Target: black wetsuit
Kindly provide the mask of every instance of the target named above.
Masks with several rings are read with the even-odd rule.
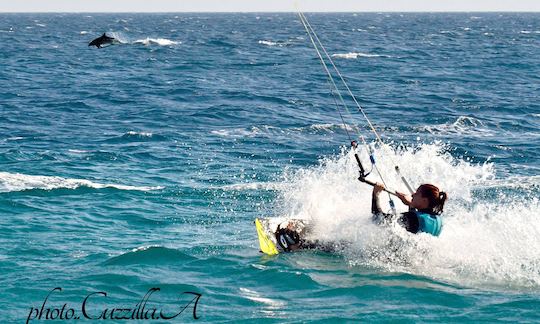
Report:
[[[419,229],[419,224],[418,217],[414,209],[410,209],[410,210],[406,212],[399,215],[397,220],[399,224],[405,228],[409,232],[413,233],[417,233]],[[372,207],[373,221],[377,224],[382,224],[391,221],[394,215],[383,212],[379,204],[378,196],[374,194],[372,196]]]

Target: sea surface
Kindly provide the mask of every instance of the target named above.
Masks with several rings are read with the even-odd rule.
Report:
[[[346,95],[350,111],[341,122],[325,73],[297,15],[292,13],[172,14],[0,14],[0,322],[17,324],[36,317],[47,296],[41,319],[58,316],[63,305],[82,318],[55,322],[94,322],[82,317],[81,307],[88,295],[87,313],[95,319],[106,309],[133,308],[151,288],[159,288],[146,305],[170,314],[178,311],[199,293],[195,321],[192,302],[176,319],[138,322],[368,322],[391,321],[418,322],[540,322],[540,14],[498,13],[422,14],[307,14],[308,19],[385,143],[378,145],[365,120]],[[433,182],[449,194],[441,237],[409,234],[395,224],[382,228],[371,223],[369,186],[356,181],[358,170],[349,146],[348,132],[355,139],[363,136],[374,153],[380,172],[390,188],[407,191],[394,170],[395,163],[413,186]],[[314,236],[321,240],[350,242],[335,253],[307,251],[270,257],[260,254],[253,220],[257,217],[309,218],[314,225]],[[115,37],[118,43],[100,50],[87,44],[105,32]],[[359,147],[361,159],[370,166],[365,147]],[[368,178],[380,182],[375,171]]]

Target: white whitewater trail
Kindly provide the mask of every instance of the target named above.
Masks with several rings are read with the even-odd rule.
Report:
[[[294,218],[311,218],[315,225],[315,236],[319,239],[333,241],[342,240],[352,242],[351,246],[342,251],[352,265],[372,266],[430,277],[439,280],[467,286],[478,286],[498,288],[537,289],[540,285],[540,222],[539,214],[540,204],[538,197],[539,178],[531,179],[537,184],[521,187],[530,194],[509,193],[507,184],[495,191],[493,187],[497,180],[493,163],[486,163],[477,165],[452,157],[443,144],[423,144],[415,149],[403,149],[397,152],[389,148],[376,148],[377,163],[390,188],[406,192],[406,188],[395,175],[389,155],[400,164],[402,172],[414,187],[424,183],[433,183],[448,193],[449,199],[445,206],[443,231],[438,238],[425,234],[410,234],[396,224],[389,227],[376,226],[371,221],[371,187],[356,180],[359,171],[350,151],[337,157],[324,160],[319,166],[285,174],[283,184],[275,187],[281,194],[275,205],[281,211],[276,215]],[[381,195],[381,202],[386,203],[386,210],[390,210],[387,195]],[[405,206],[397,201],[398,212],[407,211]],[[362,159],[369,166],[367,154],[362,154]],[[369,178],[378,181],[372,174]]]

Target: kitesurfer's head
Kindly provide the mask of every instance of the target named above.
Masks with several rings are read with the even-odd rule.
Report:
[[[424,210],[432,214],[441,214],[443,211],[444,204],[447,198],[447,194],[444,192],[439,190],[439,188],[431,184],[423,184],[418,187],[416,192],[412,194],[412,200],[410,206],[419,210]]]
[[[278,227],[275,233],[276,238],[277,242],[285,252],[293,251],[299,248],[301,243],[299,235],[296,231],[289,228],[281,228],[278,224]]]

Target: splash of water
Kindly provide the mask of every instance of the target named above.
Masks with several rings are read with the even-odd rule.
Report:
[[[445,207],[443,232],[439,238],[424,234],[410,234],[396,224],[386,227],[375,226],[371,221],[371,187],[355,180],[358,172],[352,153],[344,151],[337,157],[323,159],[319,166],[286,173],[277,203],[281,208],[281,214],[293,218],[309,218],[314,224],[314,236],[319,239],[333,241],[345,240],[352,243],[343,252],[351,265],[365,265],[420,275],[461,285],[499,287],[510,287],[530,289],[540,287],[540,242],[538,238],[540,234],[538,187],[532,186],[516,191],[506,183],[498,187],[495,167],[492,163],[474,164],[452,156],[447,146],[440,143],[431,143],[412,148],[402,147],[394,150],[389,146],[375,148],[375,155],[381,158],[377,163],[389,187],[406,193],[405,188],[393,171],[392,161],[398,161],[404,175],[414,185],[433,183],[447,192],[450,198]],[[398,212],[404,212],[407,208],[397,200]],[[362,161],[368,161],[367,154],[362,154]],[[388,201],[387,197],[381,197],[381,202]],[[379,181],[374,174],[369,178]]]

